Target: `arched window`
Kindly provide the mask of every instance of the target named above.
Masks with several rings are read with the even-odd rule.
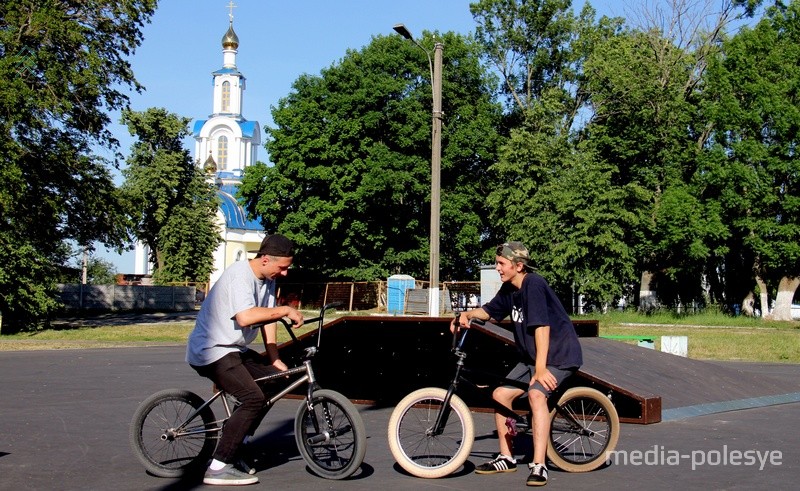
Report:
[[[217,162],[218,170],[227,170],[228,148],[228,140],[226,136],[220,136],[218,140],[217,157]]]
[[[221,99],[222,105],[221,112],[230,112],[231,93],[231,89],[230,82],[226,81],[222,83],[222,97]]]

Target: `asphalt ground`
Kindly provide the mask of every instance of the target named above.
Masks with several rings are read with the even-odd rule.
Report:
[[[186,388],[206,397],[211,386],[183,362],[184,346],[46,351],[0,352],[0,490],[175,490],[205,488],[199,477],[185,480],[157,478],[147,474],[130,449],[128,433],[131,418],[139,403],[152,393],[165,388]],[[623,424],[616,460],[608,466],[586,474],[571,474],[552,469],[547,489],[794,489],[800,476],[800,402],[708,415],[650,425]],[[368,448],[362,468],[350,479],[339,481],[321,479],[308,471],[293,442],[292,427],[298,400],[280,401],[267,417],[251,445],[260,482],[247,489],[314,490],[450,490],[523,489],[528,472],[523,465],[517,472],[490,476],[473,474],[474,466],[493,456],[497,447],[491,414],[475,413],[476,441],[465,469],[444,479],[426,480],[406,475],[394,462],[386,442],[386,426],[392,409],[358,405],[368,433]],[[800,365],[732,363],[728,365],[787,382],[787,392],[794,391]],[[517,442],[518,458],[530,453],[529,436]]]

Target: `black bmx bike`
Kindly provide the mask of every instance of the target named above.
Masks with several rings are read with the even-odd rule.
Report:
[[[137,458],[151,474],[161,477],[181,477],[188,471],[203,468],[208,464],[226,422],[236,408],[236,400],[222,391],[217,391],[207,400],[190,391],[182,389],[167,389],[153,394],[141,403],[134,415],[130,429],[130,443]],[[363,421],[355,406],[343,395],[335,391],[322,389],[317,382],[311,361],[319,350],[325,311],[340,305],[334,302],[322,307],[318,317],[308,319],[306,323],[318,322],[315,346],[307,347],[299,365],[282,372],[256,379],[257,383],[286,380],[286,385],[267,401],[268,408],[306,383],[306,396],[296,412],[294,423],[295,440],[300,453],[310,469],[316,474],[326,479],[344,479],[357,471],[363,462],[366,449],[366,433]],[[210,405],[219,399],[223,408],[223,416],[216,417]],[[294,342],[298,340],[287,321],[281,320]]]
[[[481,391],[481,386],[470,379],[470,375],[497,379],[501,384],[519,386],[519,382],[485,372],[466,368],[467,353],[462,349],[470,329],[458,329],[454,332],[452,351],[457,358],[455,374],[448,388],[428,387],[411,392],[397,404],[390,417],[388,428],[388,444],[394,459],[407,472],[414,476],[424,478],[440,478],[457,471],[470,456],[475,434],[474,421],[468,406],[457,394],[462,383]],[[578,386],[565,389],[556,389],[549,398],[551,429],[546,455],[553,465],[566,472],[586,472],[596,469],[605,463],[610,452],[615,449],[620,431],[618,414],[609,397],[594,388]],[[507,408],[497,407],[508,418],[506,423],[512,434],[530,431],[530,415],[523,416]],[[472,325],[484,325],[482,321],[472,319]]]

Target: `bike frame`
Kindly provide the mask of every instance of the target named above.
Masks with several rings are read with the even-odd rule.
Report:
[[[339,301],[322,307],[319,317],[308,319],[306,323],[319,322],[316,346],[306,348],[302,366],[294,367],[281,372],[254,379],[258,383],[268,382],[298,375],[300,376],[267,400],[266,407],[270,408],[278,401],[302,385],[307,383],[306,403],[310,410],[313,406],[313,392],[318,389],[315,375],[311,364],[311,360],[317,352],[320,346],[323,315],[325,310],[338,306]],[[210,433],[219,433],[222,429],[222,424],[232,415],[232,409],[226,398],[222,397],[225,414],[224,418],[214,421],[216,428],[205,428],[201,430],[186,431],[185,427],[197,417],[201,412],[226,393],[222,390],[217,391],[188,417],[186,421],[172,432],[174,437]],[[293,341],[297,343],[298,339],[292,330],[290,323],[283,319],[278,320],[283,324]],[[262,328],[262,337],[266,340],[263,329],[263,325],[251,326]],[[314,421],[315,430],[319,430],[318,423]]]
[[[458,331],[454,332],[453,352],[457,358],[455,375],[449,385],[440,410],[433,427],[428,432],[433,435],[441,435],[446,427],[451,411],[450,401],[453,395],[457,393],[460,381],[465,383],[481,392],[479,386],[467,378],[464,374],[478,374],[489,377],[500,382],[501,385],[508,385],[518,387],[523,390],[527,389],[527,385],[519,381],[502,377],[490,372],[466,368],[465,363],[467,353],[462,349],[469,329],[463,329],[463,333],[459,338]],[[548,398],[549,406],[576,427],[581,427],[580,423],[570,413],[563,411],[557,403],[559,396],[567,387],[563,384],[552,392]],[[517,414],[514,410],[502,405],[491,399],[493,408],[502,415],[512,418],[518,423],[524,422],[524,418]]]

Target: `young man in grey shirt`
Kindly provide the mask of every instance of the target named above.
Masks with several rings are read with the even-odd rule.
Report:
[[[295,309],[287,306],[275,307],[275,279],[286,275],[293,259],[293,243],[281,234],[265,237],[255,258],[237,262],[227,268],[211,289],[198,314],[196,324],[188,339],[186,360],[199,374],[212,380],[216,386],[235,397],[241,404],[226,423],[209,467],[204,476],[204,483],[215,485],[237,485],[257,483],[258,478],[235,467],[238,451],[245,437],[253,433],[266,413],[266,396],[254,379],[288,369],[279,357],[277,347],[277,319],[289,318],[295,329],[303,324],[303,315]],[[258,335],[259,327],[249,327],[258,324],[265,324],[267,352],[263,355],[247,347]]]

